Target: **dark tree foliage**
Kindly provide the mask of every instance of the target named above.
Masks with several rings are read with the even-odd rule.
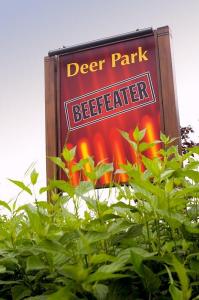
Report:
[[[182,152],[185,153],[188,151],[186,150],[194,146],[198,146],[199,144],[199,143],[196,142],[191,139],[190,134],[195,132],[194,131],[193,128],[192,129],[191,125],[187,125],[189,126],[181,127],[181,140],[182,148]]]

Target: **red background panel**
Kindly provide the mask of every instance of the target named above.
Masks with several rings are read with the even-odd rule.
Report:
[[[154,35],[149,36],[116,43],[91,49],[85,50],[70,54],[60,55],[59,61],[60,77],[60,129],[61,149],[67,142],[71,147],[77,145],[76,161],[89,155],[93,157],[96,163],[102,160],[106,162],[113,162],[115,168],[119,168],[120,163],[126,163],[128,159],[131,163],[135,161],[135,155],[129,145],[120,135],[119,130],[127,131],[131,134],[137,125],[140,129],[146,128],[147,132],[145,140],[149,142],[159,138],[160,130],[160,110],[158,90],[157,67],[156,63],[155,42]],[[154,90],[156,102],[124,113],[75,130],[69,132],[65,114],[64,103],[73,98],[79,97],[94,91],[138,75],[149,71],[151,77],[152,85]],[[78,73],[77,75],[71,77],[67,77],[66,69],[68,63],[88,64],[94,61],[102,60],[106,59],[102,69],[95,72],[89,72],[85,74]],[[137,51],[138,47],[142,47],[143,51],[146,51],[148,60],[143,60],[139,62],[137,57],[136,62],[126,65],[121,65],[119,62],[114,69],[111,63],[111,55],[114,53],[121,53],[121,55],[129,55]],[[108,174],[99,181],[99,187],[108,184],[110,180],[110,176]],[[120,175],[119,181],[124,182],[128,181],[126,175]],[[155,155],[155,148],[150,151],[149,155]],[[74,182],[76,180],[74,175]]]

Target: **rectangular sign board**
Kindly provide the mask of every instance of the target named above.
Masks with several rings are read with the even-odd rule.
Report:
[[[137,125],[141,129],[146,128],[145,142],[152,142],[159,139],[160,131],[171,136],[179,136],[178,110],[177,111],[172,68],[172,62],[170,52],[169,33],[168,26],[155,30],[149,29],[91,43],[50,52],[45,61],[46,99],[46,129],[47,155],[59,156],[65,144],[70,148],[77,146],[75,161],[91,156],[96,164],[101,161],[108,163],[113,162],[115,170],[128,161],[135,162],[135,154],[128,142],[124,140],[120,133],[120,129],[127,132],[131,135]],[[107,186],[110,182],[111,178],[110,174],[105,174],[98,183],[99,187]],[[55,171],[52,166],[47,163],[47,176],[52,178]],[[127,175],[123,174],[115,179],[121,183],[128,183]],[[154,146],[147,154],[151,157],[155,156],[159,146]],[[81,175],[75,172],[72,177],[73,184],[77,184]],[[58,173],[57,177],[62,178],[64,174]],[[166,118],[172,117],[170,124]]]

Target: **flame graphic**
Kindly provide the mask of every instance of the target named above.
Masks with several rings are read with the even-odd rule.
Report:
[[[86,139],[85,139],[81,141],[80,141],[79,145],[80,157],[84,159],[88,158],[90,155],[90,153],[88,143]],[[89,173],[92,171],[91,166],[88,162],[85,165],[85,170],[88,174]],[[86,180],[88,180],[87,176],[85,176]]]
[[[104,141],[104,140],[100,134],[98,133],[97,133],[94,138],[94,144],[96,148],[97,160],[99,162],[103,162],[103,163],[107,162],[107,156],[106,147]],[[100,182],[101,183],[106,185],[110,183],[111,179],[111,174],[109,173],[105,173],[103,177],[101,177]]]
[[[120,141],[116,140],[114,142],[114,151],[115,157],[116,169],[120,168],[121,163],[122,164],[125,164],[125,157],[122,145]],[[119,181],[124,183],[128,181],[128,176],[125,174],[121,174],[118,176]]]
[[[155,126],[154,122],[152,122],[151,118],[147,116],[146,115],[143,119],[144,128],[146,128],[146,142],[151,143],[155,142],[154,141],[159,139],[159,136],[157,136],[156,131],[154,127]],[[157,145],[155,145],[149,149],[149,151],[151,158],[157,157],[157,151],[159,150],[159,146]]]
[[[79,176],[78,172],[72,172],[73,165],[74,166],[77,162],[75,158],[68,164],[69,173],[70,183],[74,186],[78,185],[79,183]],[[66,146],[68,149],[72,149],[73,147],[73,145],[68,143]]]

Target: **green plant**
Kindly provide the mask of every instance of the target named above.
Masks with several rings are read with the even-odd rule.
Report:
[[[186,154],[180,155],[175,147],[170,145],[172,141],[161,133],[162,147],[156,158],[150,159],[145,156],[147,150],[155,145],[142,142],[146,131],[136,128],[132,136],[125,132],[121,132],[124,138],[130,143],[137,155],[137,163],[121,165],[117,173],[125,172],[129,179],[129,185],[112,187],[103,200],[99,198],[95,187],[97,180],[107,172],[113,172],[112,164],[102,164],[95,165],[92,158],[81,160],[74,166],[73,170],[83,170],[91,181],[82,181],[75,187],[70,182],[70,173],[67,167],[75,155],[75,148],[71,150],[65,148],[61,158],[49,158],[66,173],[68,180],[50,180],[48,186],[40,189],[40,194],[36,195],[35,188],[39,174],[34,169],[30,176],[30,184],[12,180],[23,192],[32,195],[34,203],[17,207],[16,203],[10,204],[0,200],[0,206],[7,210],[7,214],[0,216],[0,299],[12,299],[16,300],[25,299],[61,299],[65,300],[80,299],[118,300],[123,299],[169,299],[178,300],[198,299],[199,291],[199,196],[199,174],[197,170],[199,162],[192,154],[199,154],[199,148],[195,147],[188,150]],[[50,197],[50,202],[40,200],[47,190]],[[83,202],[86,208],[82,216],[81,206]],[[85,167],[88,162],[91,166],[89,173]],[[111,191],[115,197],[114,202],[110,200]],[[68,208],[72,200],[73,212]]]

